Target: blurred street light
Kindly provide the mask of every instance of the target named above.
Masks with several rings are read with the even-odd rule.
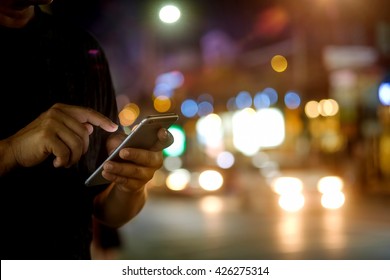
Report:
[[[181,16],[181,12],[178,7],[177,7],[173,5],[167,5],[163,7],[162,7],[159,12],[159,17],[162,22],[169,24],[177,22],[180,18]]]

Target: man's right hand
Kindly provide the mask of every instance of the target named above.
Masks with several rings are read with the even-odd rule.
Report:
[[[55,156],[53,163],[54,167],[69,167],[78,162],[82,155],[87,152],[89,144],[89,136],[93,131],[93,126],[98,126],[109,132],[113,132],[117,130],[118,126],[105,116],[91,109],[82,107],[62,104],[54,104],[48,111],[43,113],[35,120],[12,136],[3,141],[3,154],[7,154],[8,163],[2,164],[8,164],[8,168],[3,168],[3,170],[8,170],[16,166],[30,167],[38,164],[45,160],[51,153]]]

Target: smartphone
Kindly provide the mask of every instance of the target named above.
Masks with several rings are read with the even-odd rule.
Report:
[[[133,129],[125,139],[90,176],[85,182],[85,186],[92,186],[104,184],[111,182],[102,177],[103,166],[106,161],[119,161],[123,160],[119,157],[119,151],[124,148],[129,147],[144,149],[150,149],[158,140],[157,134],[159,129],[164,128],[168,129],[171,125],[177,121],[178,115],[174,113],[164,113],[166,114],[150,115],[146,117],[137,125]]]

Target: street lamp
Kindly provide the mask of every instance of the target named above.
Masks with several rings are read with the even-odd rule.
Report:
[[[179,8],[173,5],[166,5],[162,7],[159,12],[159,17],[162,22],[169,24],[177,22],[180,18],[181,14],[181,12]]]

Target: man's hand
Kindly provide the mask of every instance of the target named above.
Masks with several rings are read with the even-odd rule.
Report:
[[[43,113],[36,119],[28,125],[6,140],[8,146],[12,151],[14,163],[10,165],[28,167],[33,166],[43,161],[52,153],[55,157],[53,164],[56,167],[69,167],[78,162],[81,156],[88,150],[89,142],[89,136],[93,131],[93,126],[98,126],[109,132],[114,132],[119,127],[108,118],[97,112],[92,109],[62,104],[55,104],[47,111]]]
[[[103,173],[102,172],[103,177],[110,181],[115,182],[116,187],[126,192],[135,192],[143,190],[144,185],[150,180],[151,180],[156,170],[157,170],[162,166],[163,160],[162,150],[172,144],[174,139],[171,133],[166,128],[161,128],[158,132],[158,142],[149,150],[130,148],[123,148],[119,154],[121,158],[125,162],[119,162],[109,161],[105,163]],[[125,135],[115,135],[115,137],[110,137],[107,144],[108,150],[111,151],[123,141]]]

